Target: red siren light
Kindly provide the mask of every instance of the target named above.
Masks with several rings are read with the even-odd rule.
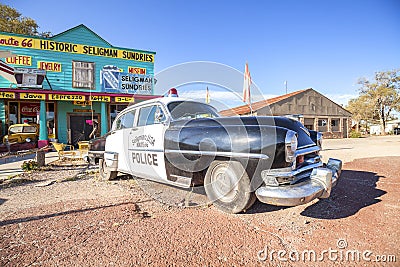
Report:
[[[168,93],[168,97],[178,97],[178,93],[176,88],[172,88],[170,89],[169,89]]]

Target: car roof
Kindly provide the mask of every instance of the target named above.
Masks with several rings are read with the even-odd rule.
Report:
[[[144,105],[160,102],[166,105],[173,102],[184,101],[189,101],[202,103],[200,102],[195,100],[187,99],[189,98],[175,97],[158,97],[160,98],[156,98],[144,101],[134,104],[128,107],[132,107],[132,108]]]

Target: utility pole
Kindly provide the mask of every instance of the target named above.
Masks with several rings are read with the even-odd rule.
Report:
[[[285,81],[284,84],[285,84],[285,88],[286,94],[288,94],[287,85],[287,81]]]

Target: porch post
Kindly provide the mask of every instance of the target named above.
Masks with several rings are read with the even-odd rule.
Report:
[[[100,102],[101,108],[101,136],[107,133],[108,131],[108,120],[107,107],[107,103],[105,102]]]
[[[45,100],[41,100],[40,103],[39,122],[39,133],[38,148],[41,148],[47,146],[49,142],[48,141],[48,135],[46,121],[46,107]]]

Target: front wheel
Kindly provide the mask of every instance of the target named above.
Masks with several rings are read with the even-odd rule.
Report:
[[[106,164],[105,159],[100,159],[99,162],[99,170],[100,176],[102,180],[112,180],[116,178],[118,172],[116,171],[111,171],[107,168]]]
[[[247,173],[240,162],[234,161],[213,161],[207,171],[204,183],[206,193],[208,198],[219,209],[229,213],[238,213],[251,207],[254,202],[255,198],[254,194],[251,190],[249,177]]]

